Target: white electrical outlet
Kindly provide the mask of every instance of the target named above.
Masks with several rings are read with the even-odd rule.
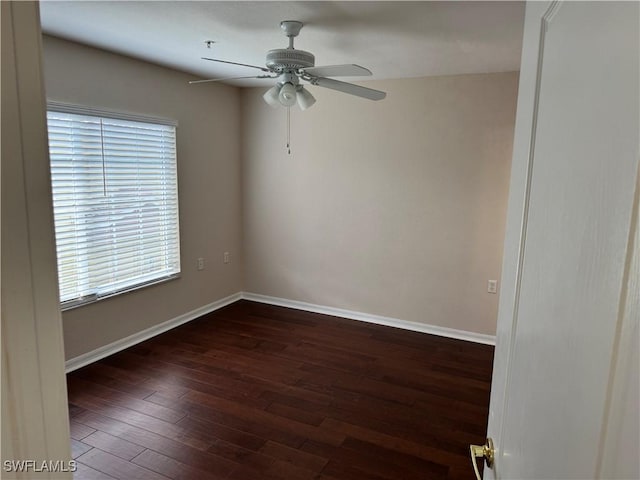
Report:
[[[205,268],[205,259],[203,258],[198,258],[197,261],[197,270],[204,270]]]
[[[489,293],[496,294],[497,292],[497,280],[488,280],[487,292]]]
[[[230,263],[230,253],[228,252],[224,252],[223,257],[223,262],[226,264]]]

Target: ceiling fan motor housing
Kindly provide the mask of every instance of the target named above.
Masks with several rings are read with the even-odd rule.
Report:
[[[296,70],[302,68],[313,67],[315,64],[315,58],[313,54],[302,50],[292,49],[275,49],[268,51],[266,58],[266,66],[271,70],[278,72],[284,72],[288,70]]]

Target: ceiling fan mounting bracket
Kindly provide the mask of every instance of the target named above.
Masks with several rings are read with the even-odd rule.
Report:
[[[299,21],[285,20],[280,23],[280,27],[284,32],[287,37],[296,37],[299,33],[302,27],[303,27],[303,23]]]

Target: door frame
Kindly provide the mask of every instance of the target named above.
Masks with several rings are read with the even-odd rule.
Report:
[[[41,33],[38,2],[4,2],[0,5],[2,12],[2,223],[1,327],[2,357],[2,478],[71,478],[70,436],[64,363],[62,321],[59,304],[47,135],[45,116],[46,108],[41,56]],[[4,460],[27,460],[35,462],[24,473],[8,472]],[[65,471],[36,473],[44,461],[59,461],[58,468]]]

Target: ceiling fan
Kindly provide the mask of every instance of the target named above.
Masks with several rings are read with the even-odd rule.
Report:
[[[266,67],[252,65],[224,60],[202,57],[205,60],[258,69],[265,74],[254,76],[232,77],[190,81],[191,84],[246,78],[277,79],[277,83],[264,94],[263,98],[270,105],[274,107],[280,106],[291,107],[297,103],[301,110],[305,110],[314,104],[316,100],[311,94],[300,82],[305,81],[312,85],[331,89],[371,100],[381,100],[387,96],[384,92],[337,80],[327,77],[344,76],[368,76],[372,75],[371,71],[358,65],[350,64],[323,66],[315,67],[315,58],[312,53],[294,48],[294,39],[299,33],[303,26],[303,22],[287,20],[280,23],[280,27],[289,40],[288,48],[268,50],[266,58]]]

